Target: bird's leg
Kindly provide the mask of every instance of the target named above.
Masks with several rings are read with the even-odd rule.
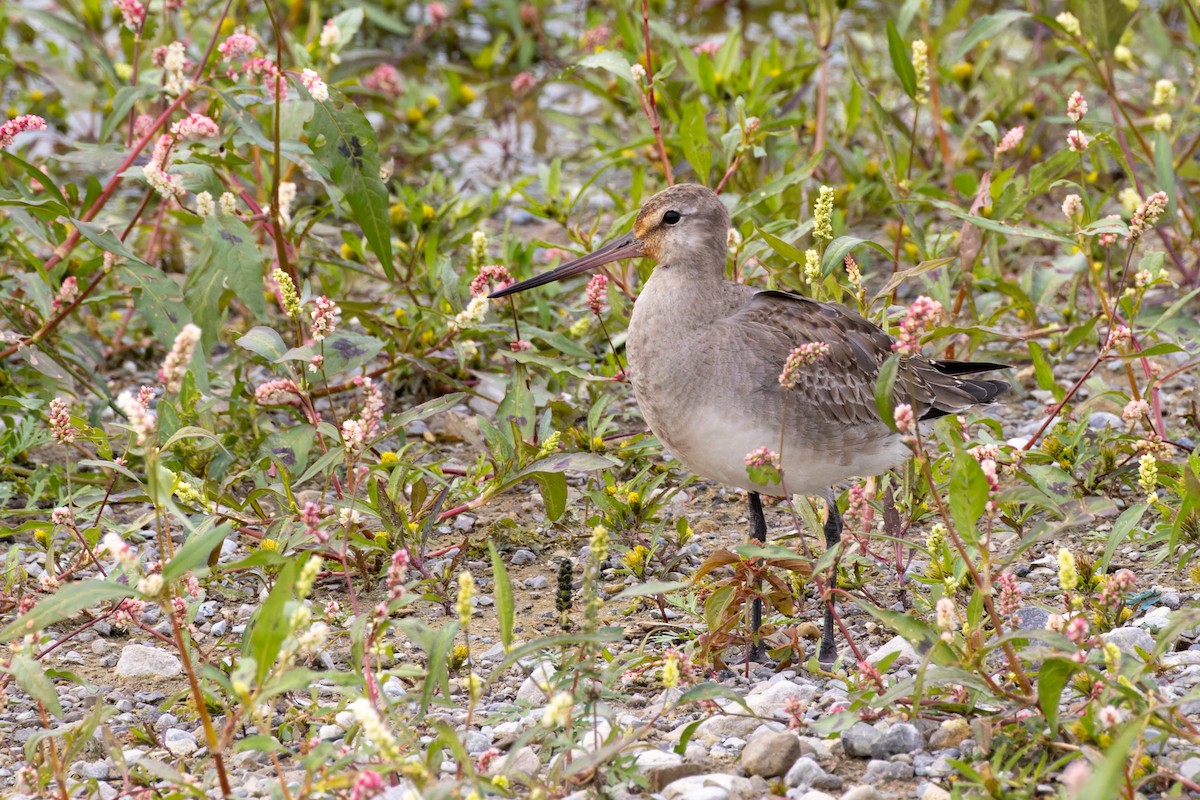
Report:
[[[750,524],[749,539],[752,543],[765,544],[767,533],[766,521],[759,493],[751,492],[749,496],[749,516]],[[751,608],[751,629],[752,641],[748,654],[751,660],[759,661],[766,652],[758,636],[762,621],[763,605],[761,597],[754,597]]]
[[[834,600],[831,594],[827,601],[824,613],[824,622],[821,643],[818,659],[820,664],[829,666],[835,663],[837,659],[837,649],[834,643],[834,629],[833,608]],[[835,497],[831,494],[828,500],[828,512],[823,531],[826,543],[826,550],[831,549],[839,544],[843,527],[843,522],[837,506]],[[831,588],[836,586],[837,574],[836,565],[831,568],[830,579]]]

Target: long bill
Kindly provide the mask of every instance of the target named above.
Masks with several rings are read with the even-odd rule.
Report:
[[[562,265],[553,270],[490,293],[489,298],[498,298],[557,281],[624,259],[642,256],[643,243],[630,232],[599,249],[587,255]]]

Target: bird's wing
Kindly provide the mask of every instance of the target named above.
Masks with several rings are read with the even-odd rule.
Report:
[[[846,308],[779,291],[759,291],[729,321],[758,346],[756,358],[767,363],[765,373],[775,368],[775,384],[791,349],[806,343],[824,342],[831,352],[820,362],[801,371],[799,391],[806,398],[805,413],[815,413],[843,423],[877,423],[879,419],[875,399],[875,386],[881,365],[892,355],[895,339],[874,324]],[[937,362],[920,355],[900,359],[894,391],[894,402],[911,404],[918,418],[931,418],[963,410],[978,403],[990,401],[1008,386],[1001,381],[963,380],[954,374],[967,371],[962,362],[947,362],[944,371]],[[980,365],[986,369],[1002,365]]]

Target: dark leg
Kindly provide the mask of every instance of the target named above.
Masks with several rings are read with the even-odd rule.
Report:
[[[760,495],[752,492],[749,496],[749,513],[750,527],[749,538],[752,543],[765,544],[767,533],[766,523]],[[755,598],[752,603],[751,612],[751,633],[754,643],[750,652],[750,660],[761,660],[765,653],[765,648],[757,641],[758,633],[762,622],[763,606],[761,598]]]
[[[837,649],[834,643],[834,622],[832,610],[834,601],[831,597],[825,608],[821,645],[818,660],[820,664],[827,666],[834,664],[837,659]],[[824,533],[827,549],[831,549],[839,543],[843,527],[843,523],[834,497],[831,493],[829,498],[827,519],[824,526]],[[829,580],[836,583],[836,566],[831,571]]]

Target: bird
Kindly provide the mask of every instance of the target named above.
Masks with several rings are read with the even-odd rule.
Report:
[[[627,372],[641,416],[667,452],[700,477],[748,492],[750,540],[765,543],[767,527],[760,497],[783,494],[819,495],[851,477],[878,475],[902,463],[911,452],[902,435],[881,417],[875,396],[878,373],[894,352],[895,338],[848,307],[782,291],[765,290],[726,279],[730,215],[716,193],[700,184],[676,184],[652,196],[641,206],[631,230],[593,252],[547,272],[493,291],[489,297],[500,298],[587,272],[622,259],[649,258],[656,264],[634,302],[626,339]],[[1010,387],[1002,380],[969,378],[973,374],[1006,368],[1003,364],[930,359],[918,353],[899,356],[894,387],[895,402],[910,404],[915,419],[928,420],[994,401]],[[764,446],[776,454],[783,483],[758,482],[747,472],[747,455]],[[818,345],[823,355],[796,372],[797,384],[789,389],[779,381],[790,354],[806,345]],[[818,661],[824,665],[836,664],[832,599],[827,596]],[[823,532],[827,548],[837,546],[844,526],[831,495]],[[754,601],[751,625],[756,634],[761,621],[761,601]]]

